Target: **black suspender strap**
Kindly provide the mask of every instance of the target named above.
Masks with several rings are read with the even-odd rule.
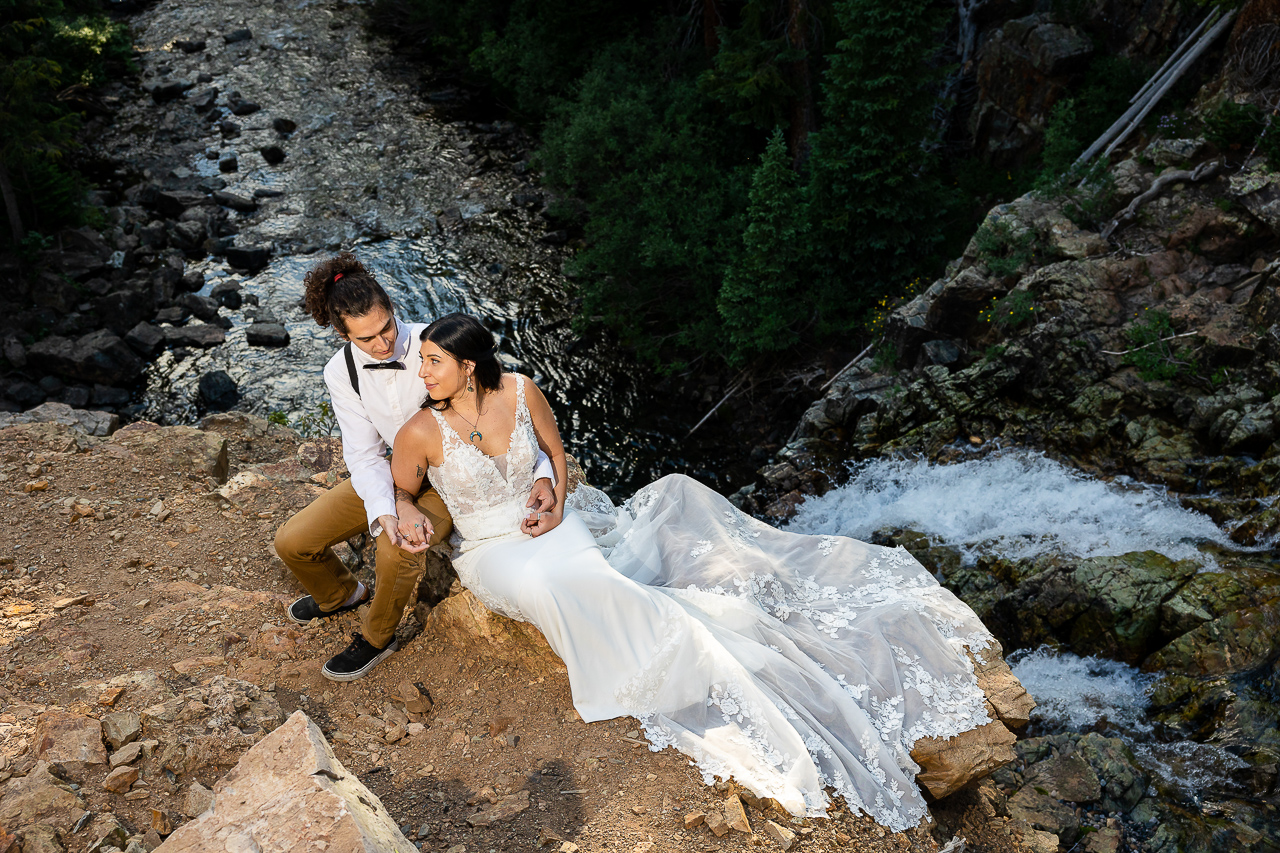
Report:
[[[345,359],[348,370],[351,385],[354,391],[360,396],[359,379],[354,359],[351,350],[351,343],[347,342],[344,348]]]

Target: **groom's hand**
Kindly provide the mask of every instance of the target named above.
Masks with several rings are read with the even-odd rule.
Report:
[[[550,478],[540,478],[534,484],[525,507],[536,513],[544,513],[555,507],[556,499]]]

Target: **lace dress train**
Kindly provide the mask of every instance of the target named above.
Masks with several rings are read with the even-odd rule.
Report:
[[[518,529],[532,480],[536,441],[519,378],[516,427],[506,458],[494,460],[460,439],[437,413],[444,437],[444,463],[430,477],[450,508],[458,538],[454,562],[463,584],[493,611],[535,624],[567,666],[575,707],[587,721],[632,714],[641,721],[654,750],[672,745],[691,758],[707,780],[732,776],[760,796],[774,798],[794,814],[822,814],[828,803],[826,787],[883,825],[899,831],[917,824],[926,814],[909,751],[922,736],[950,737],[990,721],[965,646],[977,652],[992,641],[976,616],[904,550],[883,548],[843,537],[802,535],[779,531],[738,511],[721,496],[685,476],[672,475],[647,486],[617,511],[599,491],[581,486],[558,528],[533,540]]]

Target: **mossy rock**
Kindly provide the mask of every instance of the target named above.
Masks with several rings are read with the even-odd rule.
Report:
[[[1193,561],[1176,562],[1153,550],[1110,557],[1096,557],[1053,567],[1024,581],[994,609],[997,617],[1015,634],[1016,644],[1026,646],[1055,641],[1068,643],[1073,652],[1083,655],[1097,654],[1137,665],[1160,645],[1160,606],[1200,569]]]
[[[1251,670],[1272,659],[1280,648],[1280,597],[1260,605],[1232,611],[1186,632],[1149,657],[1143,667],[1150,670],[1168,670],[1192,676],[1224,675]]]

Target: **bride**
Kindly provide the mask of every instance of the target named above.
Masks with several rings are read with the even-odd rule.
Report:
[[[784,533],[744,514],[715,492],[682,475],[670,475],[644,488],[617,511],[600,491],[580,485],[566,506],[566,457],[550,407],[532,380],[500,369],[493,337],[474,317],[453,313],[429,325],[420,337],[427,402],[398,434],[392,465],[399,499],[411,502],[427,475],[453,515],[456,569],[462,583],[493,611],[534,624],[567,666],[575,708],[587,722],[627,715],[639,718],[655,751],[671,745],[693,759],[707,782],[732,776],[760,797],[772,797],[793,814],[822,815],[828,803],[825,787],[893,831],[914,827],[926,814],[909,751],[920,737],[948,738],[990,722],[965,646],[977,652],[992,641],[976,616],[904,551],[837,537]],[[556,509],[533,515],[525,507],[539,447],[551,458],[556,473]],[[404,521],[401,533],[412,547],[422,547],[432,532]]]

